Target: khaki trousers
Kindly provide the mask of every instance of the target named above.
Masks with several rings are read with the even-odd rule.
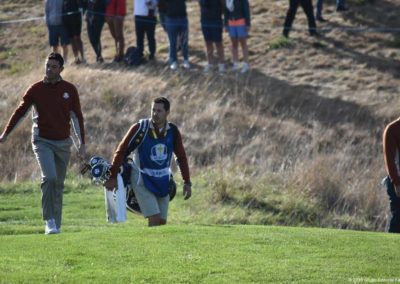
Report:
[[[69,138],[61,141],[50,140],[38,137],[34,137],[32,143],[32,147],[37,160],[41,169],[42,212],[43,220],[55,219],[56,225],[59,230],[61,226],[62,208],[63,198],[64,182],[70,157],[70,147],[73,141]]]

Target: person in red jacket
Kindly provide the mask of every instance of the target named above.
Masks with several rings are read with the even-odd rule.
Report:
[[[390,123],[389,123],[385,129],[383,136],[383,150],[384,156],[385,166],[388,176],[384,180],[384,184],[388,193],[390,201],[390,205],[391,217],[389,225],[389,232],[396,233],[400,233],[400,118]]]
[[[41,185],[42,195],[42,214],[45,221],[45,234],[55,234],[60,233],[62,210],[62,204],[64,184],[67,167],[70,157],[70,148],[73,143],[70,132],[70,126],[72,123],[78,144],[78,149],[79,155],[83,158],[85,155],[85,146],[84,123],[78,93],[74,85],[62,79],[60,74],[63,69],[64,60],[60,54],[56,53],[52,53],[46,58],[45,69],[46,74],[43,80],[37,82],[30,86],[24,95],[19,105],[10,118],[4,130],[0,136],[0,143],[4,143],[7,138],[31,108],[33,121],[32,134],[32,147],[40,167],[42,179]]]
[[[138,123],[132,125],[120,143],[114,155],[112,163],[110,179],[103,184],[108,190],[112,190],[117,187],[117,173],[125,158],[126,158],[134,151],[134,165],[131,172],[131,184],[143,215],[148,219],[148,225],[153,226],[166,225],[168,209],[170,199],[169,194],[169,181],[171,172],[170,168],[171,164],[172,155],[175,154],[178,166],[181,172],[184,183],[183,191],[185,201],[191,197],[191,183],[188,163],[180,132],[175,124],[167,121],[170,110],[170,102],[164,97],[160,97],[153,100],[150,119],[145,119],[149,127],[140,145],[136,148],[135,140],[141,135],[139,131],[140,124]]]

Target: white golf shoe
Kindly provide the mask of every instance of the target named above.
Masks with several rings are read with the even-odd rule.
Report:
[[[56,226],[55,220],[54,219],[50,219],[45,221],[45,233],[46,235],[51,234],[58,234],[59,232],[59,231]]]

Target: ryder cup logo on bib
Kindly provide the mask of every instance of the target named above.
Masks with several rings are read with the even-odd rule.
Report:
[[[69,97],[69,95],[66,91],[63,95],[64,100],[65,99],[68,99]]]
[[[151,149],[150,159],[155,162],[159,165],[162,165],[167,159],[168,158],[167,149],[166,145],[162,144],[158,144],[154,146]]]

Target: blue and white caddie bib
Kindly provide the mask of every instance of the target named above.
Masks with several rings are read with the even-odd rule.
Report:
[[[146,188],[157,196],[163,197],[169,194],[169,182],[171,170],[170,169],[171,160],[173,152],[174,140],[173,128],[170,126],[165,137],[155,138],[150,135],[150,130],[141,144],[138,149],[140,164],[140,171],[142,175],[143,182]]]

